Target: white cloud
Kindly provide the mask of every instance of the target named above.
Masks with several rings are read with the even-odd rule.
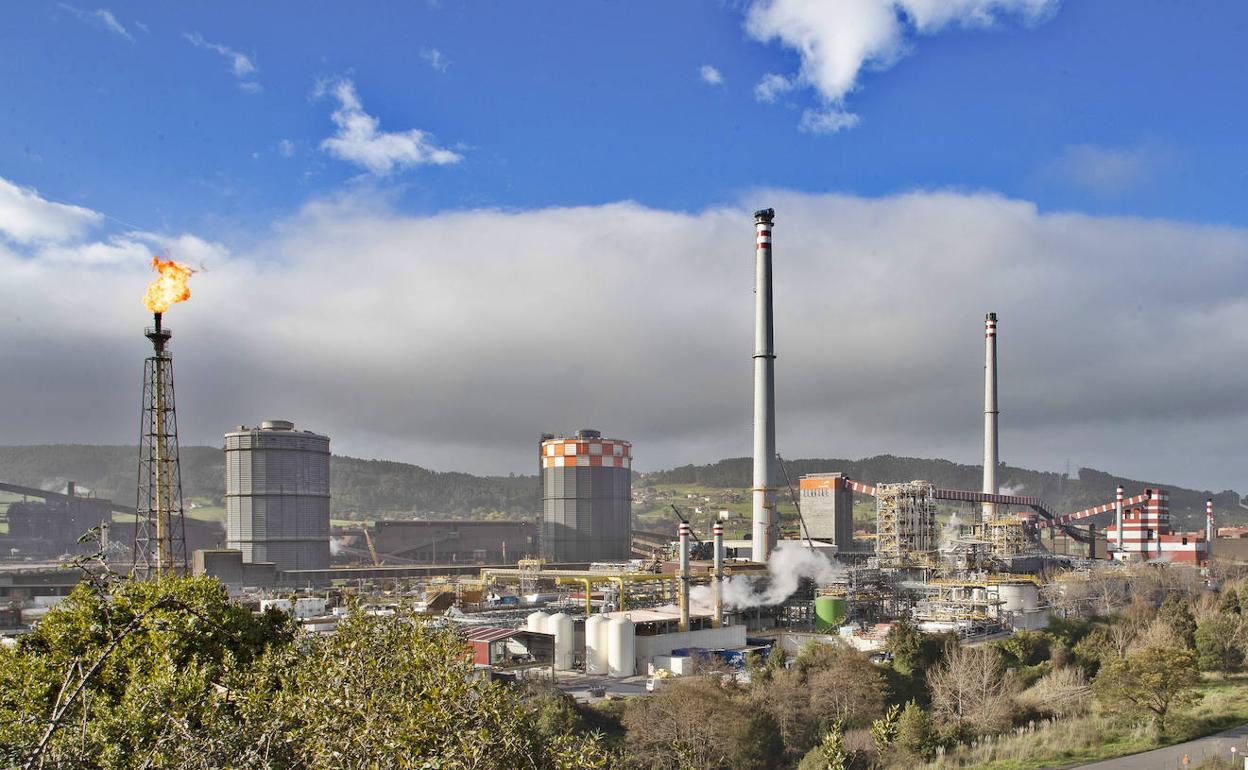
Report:
[[[847,95],[856,88],[863,68],[886,69],[907,51],[910,33],[933,35],[952,25],[973,28],[990,27],[1003,17],[1015,17],[1026,23],[1036,23],[1055,11],[1059,0],[839,0],[835,2],[811,2],[807,0],[753,0],[747,11],[745,26],[748,35],[764,43],[775,40],[800,54],[800,71],[789,82],[811,87],[828,106],[841,108]],[[755,91],[761,101],[772,101],[777,90],[765,87],[766,78]]]
[[[534,435],[591,426],[633,441],[639,470],[749,455],[751,440],[749,350],[752,337],[753,209],[775,206],[778,440],[785,457],[861,457],[883,452],[978,462],[982,437],[982,317],[987,310],[1000,312],[1002,458],[1011,464],[1059,470],[1067,459],[1135,477],[1221,489],[1244,484],[1248,408],[1241,391],[1248,374],[1248,230],[1139,219],[1040,213],[1032,203],[990,195],[925,192],[878,198],[762,190],[740,205],[691,213],[651,209],[631,203],[519,211],[452,211],[430,216],[397,214],[373,193],[310,204],[247,250],[231,252],[201,239],[127,234],[120,241],[77,245],[79,270],[68,270],[74,248],[31,246],[20,257],[0,249],[0,344],[9,365],[0,368],[0,417],[7,443],[65,441],[131,443],[146,318],[138,299],[149,279],[148,250],[209,268],[192,279],[193,298],[171,311],[183,442],[216,444],[230,426],[279,415],[333,436],[336,452],[480,472],[531,472]]]
[[[296,149],[295,145],[290,139],[283,139],[278,142],[278,152],[284,157],[289,158],[294,156]]]
[[[0,177],[0,235],[20,244],[66,241],[79,237],[90,227],[99,223],[102,217],[99,213],[83,207],[53,202],[44,199],[33,189],[19,186]]]
[[[718,86],[724,84],[724,79],[722,74],[718,69],[713,66],[708,64],[703,64],[699,70],[699,76],[702,81],[713,86]]]
[[[109,31],[129,41],[134,42],[132,34],[120,23],[112,11],[103,8],[89,11],[63,3],[58,3],[59,7],[73,14],[83,21],[98,24]]]
[[[315,96],[332,95],[340,104],[330,117],[338,129],[333,136],[322,141],[321,148],[335,157],[356,164],[376,175],[386,175],[397,169],[426,165],[448,165],[460,162],[463,158],[459,154],[436,145],[429,134],[418,129],[396,132],[381,131],[379,119],[365,112],[352,81],[345,79],[318,83]]]
[[[420,53],[421,58],[427,62],[431,68],[440,73],[445,73],[449,70],[450,62],[445,57],[441,51],[436,49],[422,49]]]
[[[828,108],[821,110],[805,109],[799,124],[799,130],[807,133],[820,134],[829,134],[855,127],[859,122],[859,116],[836,108]]]
[[[184,33],[184,38],[195,47],[215,53],[225,58],[229,64],[231,72],[239,81],[239,88],[245,92],[254,94],[263,91],[262,86],[253,79],[258,73],[258,69],[250,57],[226,46],[205,40],[199,32]]]
[[[770,103],[775,102],[779,95],[791,91],[794,87],[793,81],[781,75],[773,73],[766,73],[754,89],[755,96],[758,101]]]
[[[1143,146],[1122,148],[1104,147],[1092,144],[1080,144],[1066,147],[1048,170],[1051,176],[1061,181],[1104,195],[1114,195],[1128,192],[1152,181],[1157,173],[1172,164],[1170,154],[1164,148]]]

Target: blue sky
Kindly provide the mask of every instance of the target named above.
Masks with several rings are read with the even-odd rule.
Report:
[[[846,101],[862,122],[831,136],[796,131],[799,113],[817,99],[808,88],[769,104],[757,102],[753,88],[764,74],[796,72],[800,57],[777,42],[764,44],[746,35],[742,3],[468,3],[378,3],[348,14],[337,4],[107,4],[127,38],[95,18],[96,4],[10,3],[0,13],[0,74],[8,92],[7,118],[0,125],[0,171],[50,198],[84,205],[144,228],[196,228],[218,238],[257,229],[315,196],[348,184],[362,169],[328,156],[319,145],[331,132],[332,100],[311,98],[319,79],[347,77],[354,82],[364,107],[388,132],[420,128],[464,157],[452,167],[416,167],[388,176],[406,211],[589,204],[626,199],[686,211],[734,200],[745,190],[759,186],[878,195],[920,188],[987,189],[1036,201],[1042,209],[1135,214],[1242,225],[1248,158],[1238,150],[1246,125],[1248,73],[1239,50],[1248,8],[1237,2],[1178,3],[1156,0],[1066,2],[1037,24],[1003,18],[993,30],[951,28],[934,35],[909,35],[909,52],[888,70],[865,72]],[[245,80],[234,75],[226,57],[188,42],[187,34],[242,53],[256,69]],[[709,86],[698,77],[703,64],[722,72],[723,85]],[[1098,159],[1109,167],[1099,178],[1085,167]],[[293,158],[280,154],[282,140],[293,143]],[[239,82],[255,82],[263,91],[248,94]],[[436,50],[444,72],[431,65]]]
[[[409,461],[440,470],[530,472],[534,436],[590,426],[633,441],[639,470],[749,454],[753,208],[776,206],[779,446],[785,457],[899,454],[979,462],[983,312],[1001,314],[1002,458],[1009,463],[1059,471],[1069,462],[1165,483],[1247,489],[1248,307],[1247,71],[1241,51],[1248,5],[1147,0],[746,0],[694,2],[364,3],[135,3],[95,0],[0,5],[0,276],[0,335],[1,443],[133,442],[149,257],[162,252],[196,266],[192,301],[173,309],[183,441],[214,444],[234,425],[279,417],[332,435],[336,452]]]

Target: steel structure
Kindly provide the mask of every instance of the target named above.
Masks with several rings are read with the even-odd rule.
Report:
[[[926,482],[915,481],[905,483],[880,485],[875,488],[877,505],[877,555],[882,564],[891,566],[931,564],[938,544],[936,532],[934,486]]]
[[[597,430],[582,429],[572,437],[549,438],[542,441],[540,459],[542,468],[543,506],[540,533],[542,557],[553,562],[625,561],[631,557],[631,442],[606,438]]]
[[[167,348],[172,332],[162,326],[162,313],[154,313],[154,326],[145,330],[145,336],[152,342],[154,354],[146,359],[141,419],[134,550],[134,568],[136,575],[144,579],[157,579],[166,574],[187,572],[187,556],[174,389],[172,357]]]

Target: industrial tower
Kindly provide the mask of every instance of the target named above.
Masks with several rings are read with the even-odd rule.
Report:
[[[134,570],[143,579],[157,578],[170,572],[186,573],[187,557],[174,390],[172,358],[167,348],[172,332],[162,327],[162,314],[157,311],[154,315],[154,326],[145,330],[145,335],[153,344],[154,354],[146,359],[145,364],[136,509],[137,516],[134,549]]]

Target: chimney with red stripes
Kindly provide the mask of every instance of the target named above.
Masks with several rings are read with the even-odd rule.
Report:
[[[679,630],[684,632],[689,630],[690,620],[690,525],[683,522],[679,526],[679,569],[680,591],[679,601],[680,609],[680,623]]]
[[[756,240],[755,319],[755,345],[753,357],[754,383],[754,427],[752,501],[752,561],[766,564],[778,531],[775,488],[775,449],[774,348],[772,282],[772,232],[774,209],[755,211]]]
[[[1116,499],[1115,503],[1116,521],[1117,559],[1124,559],[1123,550],[1124,544],[1123,519],[1124,497],[1124,488],[1118,484],[1116,491]]]
[[[1206,502],[1206,560],[1212,562],[1214,540],[1216,539],[1216,530],[1213,509],[1213,501],[1210,497]]]
[[[984,430],[983,493],[996,494],[1000,491],[997,478],[998,454],[998,424],[996,334],[997,318],[996,313],[987,313],[985,320],[985,379],[984,402]],[[983,517],[985,521],[995,516],[995,504],[983,503]]]

